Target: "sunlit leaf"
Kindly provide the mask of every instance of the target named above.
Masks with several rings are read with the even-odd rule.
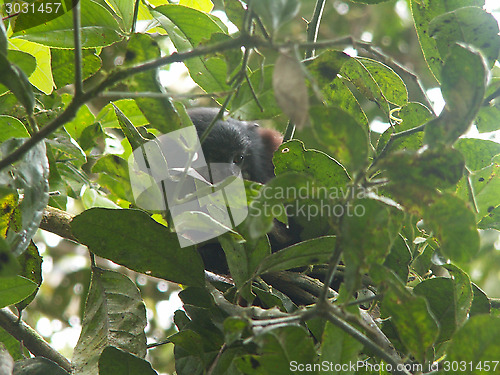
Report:
[[[72,220],[72,230],[75,236],[86,245],[96,254],[141,273],[188,285],[204,285],[203,266],[200,256],[193,247],[180,248],[176,233],[170,233],[168,229],[150,218],[146,213],[136,210],[120,210],[100,209],[96,208],[85,211]],[[111,239],[109,233],[115,233]]]
[[[74,351],[72,363],[77,374],[96,374],[97,372],[99,358],[107,346],[114,346],[134,354],[143,359],[146,354],[146,337],[144,331],[147,322],[146,317],[146,310],[137,287],[128,277],[117,272],[93,268],[91,285],[87,299],[80,337]]]

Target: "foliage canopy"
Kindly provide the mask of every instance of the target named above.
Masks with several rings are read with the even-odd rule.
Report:
[[[8,374],[48,373],[53,374],[154,374],[174,371],[178,374],[287,374],[294,372],[345,374],[403,374],[500,372],[499,304],[470,279],[481,258],[497,265],[499,257],[487,243],[500,231],[500,144],[490,140],[465,136],[473,124],[481,134],[499,130],[500,114],[499,28],[496,19],[484,9],[484,0],[355,0],[333,4],[320,0],[228,0],[216,2],[180,0],[180,4],[163,1],[67,0],[55,3],[41,0],[34,2],[4,2],[0,36],[0,308],[0,360]],[[286,141],[274,155],[276,177],[265,185],[245,182],[249,207],[258,208],[297,205],[305,210],[294,218],[301,228],[301,242],[272,254],[267,234],[276,220],[288,220],[280,209],[250,216],[240,226],[218,238],[230,268],[231,278],[206,273],[196,246],[181,248],[169,217],[136,207],[127,162],[133,150],[156,136],[190,125],[185,106],[220,105],[240,120],[259,120],[284,132]],[[66,287],[50,291],[65,301],[52,304],[41,276],[42,258],[33,239],[39,227],[89,247],[90,264],[74,272],[65,271]],[[41,314],[67,321],[73,292],[79,290],[82,329],[70,362],[5,307],[28,311],[28,322],[34,324]],[[159,331],[158,315],[148,321],[145,306],[168,296],[151,287],[165,281],[180,284],[183,309],[174,313],[175,330]],[[182,62],[190,75],[188,94],[161,85],[158,72],[171,74]],[[444,110],[436,114],[423,87],[439,87],[445,102]],[[278,196],[289,189],[306,192],[305,196]],[[44,256],[62,257],[54,248]],[[377,122],[387,125],[381,134],[376,128]],[[412,64],[416,74],[399,60]]]

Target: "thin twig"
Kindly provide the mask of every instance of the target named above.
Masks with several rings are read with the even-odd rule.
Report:
[[[499,97],[500,95],[500,87],[493,92],[493,93],[486,97],[484,101],[483,102],[483,106],[489,106],[491,105],[491,101]]]
[[[425,124],[403,131],[396,133],[391,134],[391,136],[380,153],[375,157],[370,166],[367,170],[373,169],[373,168],[387,153],[393,142],[398,139],[401,138],[420,132],[425,130],[425,126],[428,124],[426,122]]]
[[[102,98],[115,99],[140,98],[158,98],[181,99],[211,98],[217,98],[224,97],[231,93],[233,90],[227,91],[204,93],[182,94],[176,94],[153,92],[139,92],[117,91],[106,91],[98,96]]]
[[[317,0],[315,6],[312,19],[308,24],[307,29],[307,42],[316,42],[319,30],[321,17],[322,17],[324,6],[327,0]],[[312,46],[306,49],[305,56],[306,59],[313,57],[315,54],[315,50]]]
[[[402,364],[401,360],[392,356],[385,350],[371,339],[354,327],[338,316],[339,312],[340,311],[333,306],[327,303],[326,308],[322,314],[324,318],[347,333],[361,343],[378,357],[382,359],[389,364],[391,364],[393,369],[391,373],[398,375],[411,375],[411,373],[405,370],[398,370]]]
[[[74,40],[75,70],[75,93],[74,98],[80,97],[83,93],[82,65],[81,32],[81,14],[80,1],[76,0],[73,0],[73,22],[74,30],[73,34]]]
[[[60,127],[74,118],[79,108],[88,101],[92,99],[109,87],[120,81],[133,75],[176,62],[182,62],[190,58],[196,57],[220,51],[243,46],[249,48],[258,44],[256,39],[248,37],[241,37],[208,46],[199,47],[186,52],[180,53],[175,52],[170,55],[150,62],[112,73],[97,86],[78,97],[75,96],[71,102],[61,114],[36,133],[18,148],[10,154],[0,161],[0,170],[2,170],[18,160],[32,148],[41,141]]]
[[[133,19],[131,27],[131,33],[135,33],[136,29],[136,25],[137,21],[139,8],[140,0],[135,0],[134,8]]]

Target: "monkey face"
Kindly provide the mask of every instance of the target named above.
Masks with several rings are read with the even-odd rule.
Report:
[[[270,161],[268,155],[264,149],[264,143],[259,134],[259,128],[257,124],[239,121],[228,117],[225,121],[219,120],[215,123],[210,133],[202,144],[202,149],[207,163],[226,163],[234,175],[238,175],[240,171],[245,179],[264,183],[272,176],[267,165]],[[200,138],[217,114],[218,110],[214,108],[194,108],[188,112],[196,128]]]

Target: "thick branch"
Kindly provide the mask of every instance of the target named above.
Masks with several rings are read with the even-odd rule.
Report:
[[[67,359],[54,349],[33,329],[28,325],[22,321],[18,321],[18,317],[6,308],[0,309],[0,326],[25,346],[33,355],[47,358],[56,363],[68,372],[71,372],[71,364]]]
[[[42,229],[58,235],[61,237],[77,242],[78,242],[76,238],[72,235],[71,228],[71,222],[74,216],[64,211],[48,206],[44,210],[40,225],[40,229]]]

